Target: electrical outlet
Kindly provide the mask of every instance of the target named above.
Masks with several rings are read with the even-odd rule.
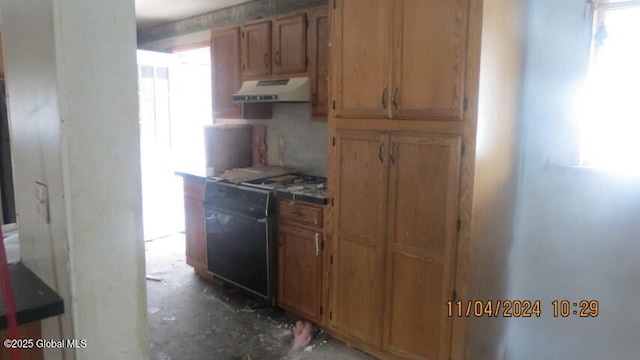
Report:
[[[48,187],[44,184],[36,181],[35,184],[36,209],[36,210],[40,218],[48,224],[50,223],[49,206]]]

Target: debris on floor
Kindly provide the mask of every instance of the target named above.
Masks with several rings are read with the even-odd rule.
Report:
[[[289,354],[304,348],[310,343],[313,336],[313,324],[307,321],[298,321],[295,326],[293,344]]]
[[[313,327],[311,323],[296,326],[296,320],[280,309],[261,304],[255,297],[228,287],[206,281],[195,274],[193,268],[185,263],[184,235],[145,242],[147,273],[162,277],[162,282],[147,281],[148,302],[147,306],[149,322],[151,360],[201,360],[205,359],[230,360],[374,360],[371,356],[347,346]],[[298,333],[298,351],[289,354]]]

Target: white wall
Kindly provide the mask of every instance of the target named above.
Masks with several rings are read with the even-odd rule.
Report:
[[[43,338],[78,338],[87,340],[88,348],[66,352],[65,359],[143,359],[149,356],[141,208],[134,5],[132,0],[99,1],[41,0],[34,1],[2,0],[0,4],[15,181],[21,254],[26,265],[64,297],[65,313],[61,318],[44,321]],[[49,187],[51,224],[47,224],[35,209],[34,181],[44,182]],[[46,359],[64,358],[60,351],[47,351]]]
[[[640,297],[640,260],[640,180],[619,178],[596,172],[571,170],[560,165],[574,165],[577,153],[578,140],[573,121],[573,101],[587,65],[589,20],[585,15],[585,0],[539,0],[530,2],[529,37],[524,95],[524,166],[522,170],[516,240],[510,258],[509,299],[540,299],[542,303],[542,318],[514,319],[509,320],[508,359],[520,360],[565,359],[595,360],[606,359],[637,359],[640,353],[638,334],[640,327],[640,313],[637,308]],[[593,299],[600,301],[600,315],[596,318],[553,318],[551,303],[554,299],[575,301]]]
[[[216,119],[216,123],[234,123],[263,124],[267,126],[267,161],[269,165],[292,167],[306,174],[327,177],[327,121],[310,121],[310,103],[274,103],[272,119],[260,120]]]

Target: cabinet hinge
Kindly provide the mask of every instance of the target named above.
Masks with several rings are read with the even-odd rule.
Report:
[[[332,311],[329,311],[329,319],[332,319]]]
[[[458,218],[456,226],[457,228],[457,232],[459,232],[461,228],[462,223],[460,219],[461,218]]]
[[[332,145],[335,146],[336,144],[336,140],[334,136],[332,139]]]
[[[331,206],[334,206],[334,198],[331,198]]]
[[[323,308],[321,305],[319,309],[319,314],[322,315],[323,313]]]
[[[457,299],[457,294],[455,290],[455,288],[453,291],[452,298],[451,300],[455,302]]]
[[[332,103],[332,107],[335,111],[335,100],[333,100]]]
[[[330,264],[333,264],[333,256],[331,253],[330,258]]]
[[[335,10],[336,6],[336,0],[333,0],[333,7]]]
[[[468,99],[466,96],[463,100],[463,111],[465,111],[466,113],[468,106]]]

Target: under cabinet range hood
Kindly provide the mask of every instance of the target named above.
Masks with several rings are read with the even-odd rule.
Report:
[[[308,102],[310,98],[309,94],[310,90],[308,77],[294,77],[296,78],[265,80],[254,80],[244,81],[239,91],[232,96],[233,102]]]

